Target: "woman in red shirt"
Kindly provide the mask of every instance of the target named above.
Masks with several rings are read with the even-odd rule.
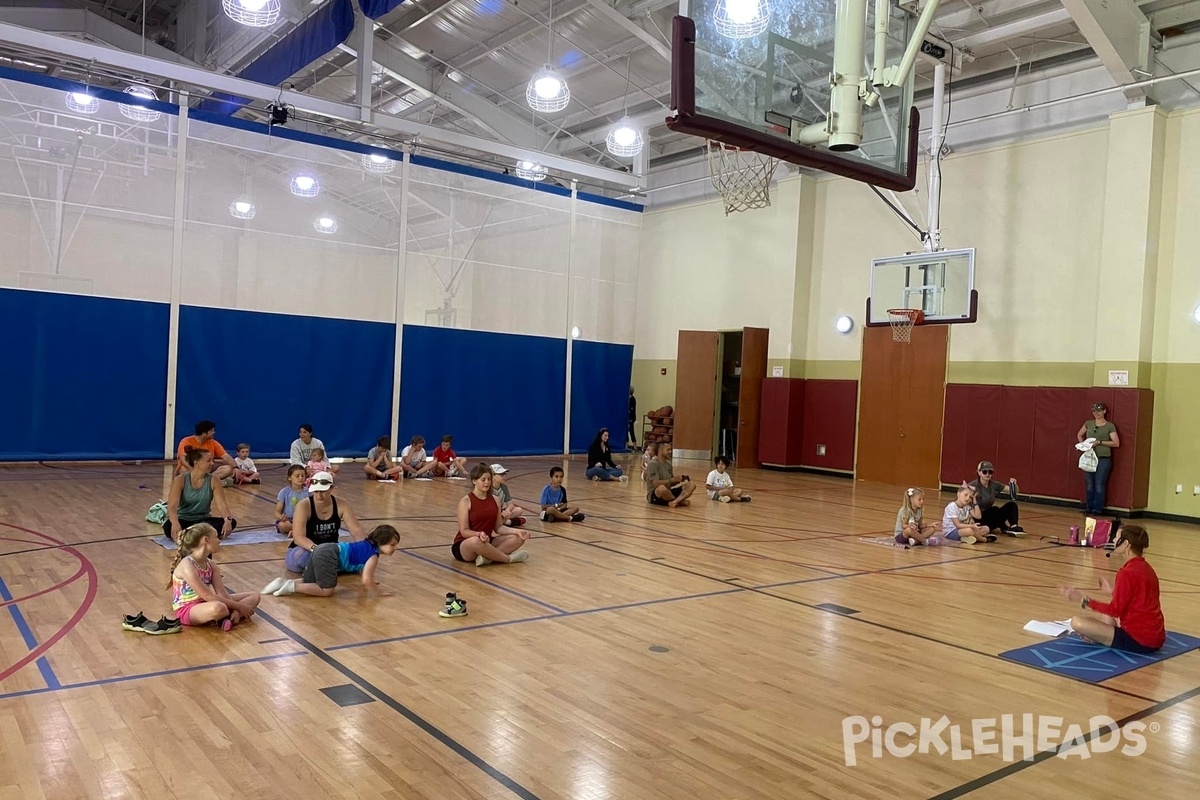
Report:
[[[1063,586],[1059,588],[1064,597],[1080,604],[1081,608],[1099,613],[1099,618],[1079,614],[1071,620],[1073,630],[1087,640],[1117,649],[1138,653],[1151,653],[1161,648],[1165,641],[1166,630],[1159,597],[1159,583],[1155,570],[1141,557],[1148,544],[1148,532],[1140,526],[1130,525],[1121,527],[1112,555],[1124,562],[1116,576],[1115,586],[1102,577],[1099,585],[1102,592],[1111,594],[1111,601],[1103,602],[1091,598],[1073,586]]]
[[[520,549],[529,536],[527,531],[506,527],[499,505],[492,493],[493,472],[487,464],[479,463],[471,471],[472,490],[459,501],[457,509],[458,530],[452,545],[452,555],[459,562],[473,562],[480,567],[494,562],[507,563],[526,561],[530,555],[526,550]]]

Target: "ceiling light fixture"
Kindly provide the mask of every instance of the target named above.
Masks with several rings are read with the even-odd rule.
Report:
[[[627,58],[627,76],[624,103],[625,115],[610,131],[606,139],[606,147],[610,154],[620,157],[635,157],[640,153],[644,145],[643,137],[641,131],[634,126],[628,115],[627,103],[630,84],[630,65],[631,59]]]
[[[319,195],[320,187],[318,180],[313,176],[305,174],[301,174],[296,176],[291,180],[290,187],[292,194],[301,197],[315,197]]]
[[[369,172],[379,174],[384,174],[391,173],[395,167],[395,160],[385,155],[376,153],[362,155],[361,160],[362,167]]]
[[[714,25],[720,34],[729,38],[738,39],[748,38],[763,33],[770,25],[771,13],[768,0],[719,0],[713,14]]]
[[[542,113],[554,113],[564,110],[570,102],[570,91],[566,81],[553,66],[553,0],[551,0],[548,15],[548,51],[547,62],[529,81],[526,91],[527,103],[533,110]]]
[[[161,112],[143,105],[137,105],[121,103],[118,106],[121,114],[129,119],[141,122],[152,122],[159,119]],[[142,86],[129,86],[123,92],[133,98],[137,98],[143,101],[157,101],[157,95],[153,90]]]
[[[88,114],[95,114],[99,109],[99,100],[86,92],[86,90],[81,92],[71,92],[66,95],[66,105],[69,110],[79,113]]]
[[[329,234],[335,233],[338,228],[338,223],[332,218],[327,216],[323,216],[316,219],[313,224],[315,230],[320,233]]]
[[[230,203],[229,212],[234,218],[245,220],[250,220],[254,218],[256,214],[256,206],[246,198],[239,198]]]
[[[234,21],[250,27],[267,27],[277,23],[281,16],[281,0],[222,0],[222,6],[225,14]]]
[[[515,173],[517,177],[522,179],[536,182],[544,180],[547,176],[547,168],[535,162],[526,160],[521,160],[516,162]]]

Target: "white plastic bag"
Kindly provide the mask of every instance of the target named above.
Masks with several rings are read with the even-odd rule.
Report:
[[[1096,472],[1098,465],[1098,457],[1093,449],[1089,448],[1081,454],[1078,464],[1080,469],[1085,472],[1092,473]]]

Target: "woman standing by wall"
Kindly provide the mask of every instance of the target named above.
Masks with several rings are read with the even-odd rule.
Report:
[[[1107,406],[1101,402],[1095,402],[1091,408],[1093,419],[1086,421],[1077,433],[1077,440],[1080,444],[1091,439],[1094,443],[1092,449],[1097,457],[1097,466],[1094,472],[1084,472],[1086,493],[1084,503],[1084,512],[1092,514],[1102,514],[1105,506],[1107,481],[1112,469],[1112,449],[1120,447],[1120,440],[1115,425],[1107,420]]]

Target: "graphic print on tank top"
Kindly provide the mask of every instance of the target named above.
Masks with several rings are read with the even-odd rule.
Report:
[[[338,541],[341,524],[336,498],[331,497],[332,506],[332,516],[326,520],[318,519],[314,498],[309,497],[310,513],[306,526],[306,536],[316,545],[327,543],[334,543]]]

